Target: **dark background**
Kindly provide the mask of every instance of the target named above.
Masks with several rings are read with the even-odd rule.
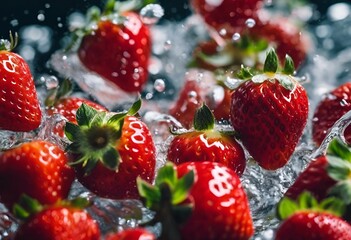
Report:
[[[15,32],[19,32],[23,26],[37,24],[39,25],[50,26],[53,31],[52,40],[53,44],[50,50],[46,53],[40,56],[39,62],[33,70],[37,72],[41,72],[45,71],[45,63],[53,51],[54,51],[62,47],[59,40],[68,33],[67,24],[67,18],[72,12],[77,11],[85,13],[88,8],[94,5],[101,7],[104,6],[105,0],[7,0],[2,2],[0,8],[0,38],[8,38],[9,31]],[[161,19],[164,21],[168,20],[177,21],[183,19],[191,13],[188,0],[161,0],[157,1],[165,8],[165,16]],[[346,1],[340,0],[309,0],[317,6],[317,10],[321,13],[321,18],[322,20],[328,6],[338,2],[350,2],[350,0]],[[44,14],[45,19],[41,21],[38,20],[38,14]]]

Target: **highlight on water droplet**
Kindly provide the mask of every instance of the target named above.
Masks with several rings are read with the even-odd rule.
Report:
[[[232,37],[232,40],[235,42],[240,40],[241,36],[239,33],[234,33]]]
[[[164,13],[164,9],[158,4],[148,4],[140,10],[140,15],[144,23],[149,25],[156,24],[159,20],[159,19],[163,17]]]
[[[158,92],[163,92],[165,90],[166,86],[165,81],[162,79],[156,79],[154,83],[154,89]]]
[[[56,76],[49,76],[49,77],[45,79],[45,85],[48,90],[53,89],[58,87],[59,83],[59,82]]]
[[[245,23],[248,28],[251,28],[255,26],[256,25],[256,21],[254,19],[250,18],[246,20]]]

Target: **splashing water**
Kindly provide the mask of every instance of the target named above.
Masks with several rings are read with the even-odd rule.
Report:
[[[187,72],[186,65],[191,55],[191,51],[197,43],[208,38],[208,34],[198,16],[191,16],[180,22],[165,22],[158,24],[159,19],[165,14],[162,7],[156,4],[151,4],[143,8],[141,13],[144,23],[150,25],[153,38],[153,58],[149,69],[152,78],[142,94],[145,98],[142,117],[152,132],[157,147],[157,169],[165,163],[167,147],[172,137],[168,128],[174,126],[182,130],[182,125],[174,118],[166,114],[164,110],[168,108],[171,101],[183,84]],[[333,127],[319,148],[315,148],[310,139],[310,122],[300,143],[288,164],[284,167],[276,171],[266,171],[259,167],[252,159],[248,159],[247,167],[241,178],[243,186],[248,195],[255,227],[255,240],[270,240],[274,238],[274,231],[280,222],[275,218],[275,206],[287,189],[309,162],[325,152],[328,145],[332,139],[338,138],[344,141],[343,132],[351,121],[351,110],[341,118]],[[351,79],[351,41],[344,41],[351,38],[351,27],[350,5],[345,5],[334,5],[328,12],[327,19],[315,26],[311,26],[309,30],[315,38],[316,45],[309,59],[299,72],[299,75],[307,76],[310,80],[304,84],[310,99],[312,113],[322,94]],[[82,66],[76,54],[72,52],[57,51],[50,59],[50,66],[62,76],[73,79],[84,92],[91,95],[107,107],[111,109],[134,101],[136,96],[127,94],[114,85],[110,84]],[[138,200],[129,200],[117,201],[98,198],[90,193],[76,181],[69,197],[88,196],[95,204],[87,210],[99,221],[103,232],[135,226],[139,223],[146,221],[152,217],[152,213],[146,210]],[[35,25],[24,27],[22,36],[24,40],[19,47],[20,53],[30,60],[34,60],[37,53],[45,53],[50,49],[52,33],[50,28]],[[7,149],[24,140],[38,135],[42,138],[49,139],[64,146],[65,142],[51,134],[53,125],[66,120],[59,116],[47,117],[45,122],[38,131],[30,133],[16,133],[8,131],[0,131],[0,149]],[[18,225],[16,221],[0,203],[0,239],[6,239],[14,232]],[[74,19],[73,28],[77,25],[81,25],[84,20],[79,13],[73,13],[70,19]],[[57,79],[53,77],[45,80],[47,90],[56,87]],[[240,83],[238,79],[229,78],[224,82],[230,87],[234,87]],[[221,101],[221,89],[214,89],[212,93],[214,101]],[[247,19],[246,24],[248,28],[256,26],[255,20]],[[266,0],[264,5],[271,6],[279,2]],[[45,16],[41,11],[38,15],[38,20],[45,21]],[[196,78],[202,80],[207,78],[205,74],[197,74]],[[231,126],[225,124],[218,127],[232,131]],[[232,40],[237,41],[241,38],[240,34],[234,34]],[[219,37],[227,34],[224,28],[218,33]],[[196,99],[195,93],[189,92],[189,98]],[[300,18],[312,17],[309,12]]]

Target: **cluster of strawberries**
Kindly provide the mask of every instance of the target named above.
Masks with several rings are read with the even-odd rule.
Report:
[[[151,132],[138,115],[142,103],[140,98],[126,111],[111,112],[103,106],[90,100],[71,96],[72,86],[69,81],[63,81],[58,89],[48,94],[45,104],[39,102],[30,69],[22,57],[10,51],[16,46],[16,37],[1,42],[0,57],[1,88],[0,93],[0,129],[19,132],[37,131],[48,117],[58,115],[65,118],[65,126],[58,125],[53,128],[53,135],[66,139],[67,145],[38,137],[3,150],[0,155],[0,200],[21,222],[15,239],[173,239],[249,239],[255,234],[247,195],[241,184],[240,177],[245,170],[248,157],[252,158],[264,169],[273,171],[286,165],[299,142],[308,120],[309,103],[307,93],[294,74],[306,57],[307,47],[304,34],[287,19],[277,18],[261,13],[263,0],[227,0],[219,1],[191,0],[195,12],[202,17],[208,28],[219,33],[224,41],[220,44],[212,39],[198,45],[194,52],[190,68],[206,71],[212,76],[213,84],[223,89],[223,100],[214,104],[201,87],[201,80],[187,79],[177,101],[168,112],[187,127],[188,131],[175,131],[167,151],[167,163],[156,172],[156,151]],[[345,143],[335,140],[330,143],[328,152],[312,161],[291,186],[277,207],[278,218],[284,220],[275,234],[275,239],[351,239],[350,211],[351,201],[351,151]],[[77,53],[83,65],[127,92],[140,92],[148,79],[148,67],[151,50],[151,43],[149,30],[134,9],[145,5],[132,0],[129,4],[112,1],[107,2],[106,9],[101,13],[94,9],[89,16],[90,26],[75,31],[74,36],[80,39]],[[155,213],[153,219],[135,228],[113,233],[101,233],[98,223],[83,209],[92,203],[82,198],[68,199],[70,190],[75,179],[97,196],[112,199],[141,199],[144,205]],[[328,131],[339,118],[351,109],[351,84],[345,84],[329,94],[334,96],[323,99],[315,112],[312,135],[316,146],[320,145]],[[143,227],[161,224],[161,233],[157,236]],[[230,121],[232,130],[218,128],[218,120]],[[226,82],[227,78],[241,81],[234,87]],[[351,128],[345,128],[345,138],[349,143]],[[261,62],[259,55],[266,51],[266,59]],[[232,37],[240,33],[240,40],[233,42]],[[251,62],[250,68],[242,66],[242,62]],[[188,98],[190,92],[196,96]]]

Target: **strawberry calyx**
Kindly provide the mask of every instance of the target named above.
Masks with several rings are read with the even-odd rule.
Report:
[[[296,201],[293,200],[287,197],[281,199],[277,206],[277,216],[279,220],[284,220],[296,213],[309,211],[310,212],[325,212],[339,217],[343,215],[345,211],[346,207],[345,203],[341,199],[334,197],[330,197],[326,198],[319,202],[313,196],[310,192],[306,191],[299,195]]]
[[[70,95],[72,93],[73,89],[73,85],[71,81],[67,79],[64,79],[60,85],[58,87],[51,89],[48,90],[48,94],[46,98],[44,103],[46,107],[51,107],[55,105],[59,100]]]
[[[23,194],[20,198],[18,203],[16,203],[13,207],[13,215],[22,220],[25,220],[38,213],[46,209],[53,206],[58,207],[65,207],[70,208],[83,209],[92,204],[91,203],[87,198],[85,198],[79,197],[74,199],[68,200],[61,200],[52,205],[43,205],[37,200],[25,194]]]
[[[11,51],[17,46],[18,42],[18,35],[16,31],[14,37],[12,33],[10,30],[9,35],[10,40],[4,39],[0,39],[0,51]]]
[[[338,197],[344,201],[346,205],[351,205],[351,152],[350,148],[345,145],[335,138],[328,146],[328,155],[327,159],[328,163],[327,170],[328,175],[337,182],[329,191],[329,195]]]
[[[184,223],[188,219],[192,212],[193,206],[191,201],[187,201],[189,196],[189,192],[193,185],[194,181],[194,172],[190,171],[182,177],[178,178],[176,169],[173,163],[167,162],[163,167],[159,169],[154,186],[138,177],[137,180],[137,185],[139,193],[143,200],[146,207],[155,212],[154,218],[148,222],[141,225],[146,226],[153,226],[158,223],[161,223],[162,229],[160,239],[180,240],[179,226]]]
[[[141,106],[141,99],[139,98],[131,107],[128,111],[118,112],[120,113],[114,113],[102,111],[100,112],[93,108],[85,104],[82,104],[77,111],[76,118],[77,124],[66,122],[65,129],[65,133],[67,137],[72,143],[67,147],[67,151],[77,156],[78,160],[70,163],[72,165],[81,165],[83,168],[86,175],[89,175],[99,161],[107,168],[113,170],[117,170],[120,162],[120,157],[116,148],[117,140],[121,137],[123,124],[124,124],[124,118],[128,115],[135,115],[139,110]]]

